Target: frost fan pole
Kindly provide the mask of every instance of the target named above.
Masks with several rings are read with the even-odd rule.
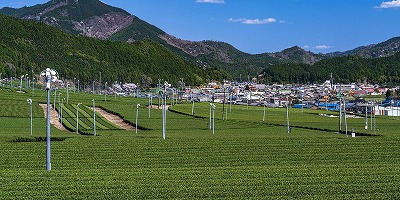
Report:
[[[51,169],[51,155],[50,150],[51,152],[50,143],[50,96],[51,84],[52,80],[54,82],[58,79],[58,75],[57,71],[47,68],[46,70],[42,71],[41,76],[42,79],[46,82],[47,98],[47,108],[46,137],[46,167],[47,171],[50,171]]]

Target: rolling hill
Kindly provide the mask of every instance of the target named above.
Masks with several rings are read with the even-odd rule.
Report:
[[[115,81],[139,83],[144,82],[154,84],[160,79],[176,83],[183,77],[189,85],[196,85],[211,79],[222,79],[225,74],[221,71],[214,69],[204,70],[194,65],[180,57],[158,43],[148,39],[137,41],[130,44],[123,42],[116,42],[101,40],[84,36],[68,34],[45,24],[22,20],[10,17],[4,15],[0,15],[0,22],[1,26],[0,33],[0,72],[5,77],[18,77],[33,70],[36,74],[48,67],[56,69],[62,77],[71,79],[75,77],[81,80],[83,83],[88,84],[94,80],[98,81],[99,72],[101,72],[103,83],[107,81],[110,83]]]
[[[216,79],[221,81],[226,78],[237,80],[242,76],[249,76],[256,77],[272,69],[283,72],[295,69],[300,65],[306,64],[306,69],[320,69],[312,66],[326,59],[330,62],[337,62],[345,60],[336,58],[352,56],[368,59],[373,58],[391,57],[400,51],[400,37],[390,39],[382,43],[369,45],[342,52],[336,52],[325,54],[316,54],[296,46],[278,52],[257,54],[250,54],[240,51],[230,44],[219,41],[190,41],[177,38],[127,12],[122,9],[110,6],[98,0],[87,0],[83,1],[75,0],[54,0],[43,4],[16,9],[7,7],[0,9],[0,13],[19,18],[43,22],[68,33],[87,36],[104,40],[107,45],[111,41],[135,44],[147,39],[146,43],[152,41],[153,45],[157,44],[161,46],[172,54],[192,66],[196,66],[204,71],[208,76],[200,76],[202,81]],[[265,79],[261,80],[279,80],[307,82],[314,81],[306,75],[300,78],[295,74],[291,78]],[[380,71],[376,73],[367,73],[375,75],[387,76]],[[159,80],[159,75],[155,76],[153,72],[150,76]],[[358,80],[359,78],[349,78],[348,80]],[[323,73],[319,77],[330,75]]]

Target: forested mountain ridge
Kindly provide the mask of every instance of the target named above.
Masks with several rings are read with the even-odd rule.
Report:
[[[280,53],[274,54],[262,54],[254,55],[242,52],[231,45],[224,42],[212,41],[201,41],[197,42],[178,39],[173,36],[169,35],[160,29],[121,9],[107,5],[98,0],[54,0],[46,3],[33,6],[16,9],[12,8],[4,8],[0,9],[0,13],[24,19],[40,21],[60,29],[68,33],[79,34],[97,38],[118,41],[132,42],[144,39],[151,39],[158,42],[162,45],[196,65],[203,68],[219,68],[230,72],[231,78],[237,77],[241,74],[246,75],[248,74],[255,75],[260,72],[265,64],[273,64],[285,62],[298,62],[313,63],[314,59],[300,58],[300,60],[297,55],[293,60],[291,54]]]
[[[285,64],[270,65],[264,68],[263,72],[260,75],[260,81],[266,83],[321,83],[330,78],[332,72],[334,83],[340,83],[345,84],[355,82],[367,82],[376,84],[380,84],[396,86],[400,83],[400,53],[397,53],[391,56],[379,58],[363,58],[359,56],[346,56],[324,59],[315,63],[314,65],[289,63]]]
[[[344,52],[337,52],[326,54],[316,54],[296,46],[284,50],[280,52],[256,54],[251,54],[240,51],[228,43],[217,41],[190,41],[180,39],[166,33],[162,30],[119,8],[112,7],[98,0],[54,0],[46,3],[17,9],[9,8],[0,8],[0,13],[24,19],[43,22],[69,33],[107,40],[103,42],[95,40],[100,46],[113,44],[118,49],[122,41],[134,45],[143,44],[153,46],[158,45],[156,51],[168,51],[168,55],[164,54],[175,59],[185,60],[183,65],[178,66],[180,73],[186,69],[182,66],[189,66],[189,74],[195,65],[196,77],[192,82],[204,81],[215,79],[221,81],[225,78],[237,80],[243,76],[260,77],[262,82],[283,82],[304,83],[318,81],[323,81],[332,73],[344,74],[336,76],[336,80],[347,81],[355,81],[363,79],[369,79],[374,82],[391,83],[398,81],[396,72],[389,68],[397,69],[396,53],[400,51],[400,37],[393,38],[378,44],[368,45]],[[138,81],[138,73],[157,79],[164,76],[153,72],[149,73],[153,69],[147,69],[148,64],[142,64],[144,68],[135,73],[136,78],[126,78],[132,81]],[[19,62],[24,59],[13,56],[13,61],[8,63],[6,68],[16,68],[14,72],[22,66]],[[15,52],[14,56],[24,51],[26,47],[19,44],[10,52]],[[130,73],[137,68],[124,69],[122,74]],[[96,57],[96,52],[90,52],[86,58]],[[116,59],[119,64],[130,65],[120,61],[119,54]],[[126,60],[143,59],[147,61],[148,57],[138,58],[130,58]],[[378,63],[382,61],[392,64],[383,66]],[[55,50],[57,54],[65,50],[61,49]],[[73,60],[73,65],[83,65]],[[379,59],[375,60],[369,58],[382,58],[386,57],[389,59]],[[2,44],[4,48],[11,48],[11,46]],[[324,63],[330,67],[321,67]],[[118,45],[109,41],[117,41]],[[164,71],[158,66],[158,71]],[[25,44],[24,40],[18,42]],[[129,57],[128,53],[122,55]],[[157,63],[152,63],[152,68]],[[156,58],[162,60],[161,56]],[[355,61],[356,67],[352,65]],[[173,76],[174,81],[177,76]]]
[[[378,58],[391,56],[399,52],[400,52],[400,37],[395,37],[386,41],[376,44],[371,44],[366,46],[362,46],[349,51],[341,52],[335,52],[326,54],[327,57],[350,56],[348,55],[359,56],[365,58]]]
[[[198,67],[186,61],[166,48],[151,40],[143,40],[132,43],[106,41],[78,35],[70,35],[45,24],[22,20],[6,16],[0,14],[0,65],[0,73],[2,73],[2,77],[18,77],[33,70],[36,74],[48,67],[56,69],[62,77],[71,79],[75,77],[79,79],[84,83],[88,83],[94,80],[98,81],[99,72],[102,72],[102,77],[103,83],[107,81],[112,82],[116,81],[140,83],[149,85],[156,83],[160,79],[176,83],[182,78],[189,84],[196,85],[214,79],[219,80],[224,78],[225,74],[221,71],[213,69],[205,70]]]

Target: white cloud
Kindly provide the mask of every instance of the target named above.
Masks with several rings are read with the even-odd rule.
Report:
[[[332,48],[332,46],[324,45],[320,45],[313,47],[316,49],[323,50]]]
[[[394,1],[382,2],[381,5],[376,7],[377,8],[391,8],[400,7],[400,0],[392,0]]]
[[[196,0],[197,3],[217,3],[222,4],[226,2],[223,0]]]
[[[303,48],[306,49],[310,48],[310,46],[308,45],[304,45]]]
[[[259,19],[253,19],[241,18],[237,19],[231,18],[229,19],[228,20],[228,21],[233,22],[239,22],[245,24],[257,24],[255,25],[263,24],[267,24],[277,22],[277,20],[273,18]]]

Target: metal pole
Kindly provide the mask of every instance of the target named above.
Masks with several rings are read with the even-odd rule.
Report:
[[[79,106],[82,104],[80,103],[77,104],[76,115],[76,134],[79,134],[78,125],[79,127]]]
[[[375,104],[373,102],[373,106],[371,107],[370,122],[370,129],[372,132],[373,128],[373,117],[374,111],[373,113]]]
[[[365,130],[369,129],[368,128],[368,113],[367,112],[368,108],[366,103],[365,110]]]
[[[67,81],[66,85],[67,89],[67,105],[69,101],[69,84]]]
[[[209,129],[212,130],[212,105],[214,104],[210,103],[210,115],[209,119],[210,119],[209,125]]]
[[[230,93],[230,109],[229,113],[231,113],[232,109],[232,99],[233,93]]]
[[[22,80],[24,76],[23,74],[20,78],[20,93],[22,90]]]
[[[289,118],[289,112],[288,107],[289,103],[288,98],[287,96],[286,110],[287,125],[287,133],[290,133],[290,129]]]
[[[266,107],[265,102],[264,100],[263,114],[263,123],[265,121],[266,111]]]
[[[136,117],[135,130],[136,134],[138,131],[138,109],[140,106],[140,104],[137,104],[136,109]]]
[[[340,98],[339,101],[339,113],[340,111],[339,118],[339,134],[342,130],[342,117],[343,113],[342,108],[342,98]]]
[[[343,104],[344,110],[343,109],[344,115],[344,119],[345,127],[346,137],[348,137],[348,129],[347,120],[346,105],[345,107],[346,102],[344,98],[343,100]]]
[[[56,108],[56,94],[57,88],[55,88],[54,91],[54,102],[53,107],[55,111]]]
[[[109,83],[105,82],[105,100],[106,102],[107,92],[107,84]]]
[[[374,113],[374,133],[376,136],[376,115]]]
[[[162,102],[161,101],[162,107],[162,133],[164,141],[165,139],[165,128],[164,130],[165,125],[164,116],[165,118],[164,113],[165,108],[164,101],[164,96],[161,96]],[[163,93],[162,95],[164,95]]]
[[[48,68],[44,71],[42,71],[41,76],[42,77],[44,78],[46,82],[47,98],[47,111],[46,130],[46,168],[49,172],[51,169],[51,163],[50,159],[51,155],[50,150],[50,116],[50,98],[51,92],[50,94],[51,84],[50,86],[51,81],[56,81],[58,77],[58,73],[54,70]]]
[[[63,102],[65,98],[63,98],[62,101],[62,103],[60,107],[61,112],[61,116],[60,120],[61,118],[60,122],[61,120],[61,126],[63,123],[63,112],[62,114],[63,109],[62,108]]]
[[[35,82],[35,78],[33,78],[32,82],[33,80],[32,85],[32,95],[34,98],[34,90]]]
[[[93,105],[93,126],[94,136],[96,136],[96,116],[95,105],[95,101],[96,100],[92,99]]]
[[[33,119],[32,110],[32,103],[30,103],[30,131],[31,137],[33,133],[31,132],[33,132],[32,128],[33,124],[32,117]]]
[[[222,111],[222,120],[225,120],[224,116],[225,112],[225,86],[223,91],[224,91],[223,100],[222,104],[223,102]]]
[[[27,99],[27,101],[30,105],[30,134],[32,137],[32,99]]]
[[[212,106],[212,132],[213,136],[215,132],[215,109],[216,107],[213,103]]]
[[[58,114],[59,120],[61,118],[61,114],[60,116],[61,112],[61,103],[59,102],[61,102],[60,98],[61,100],[60,95],[63,93],[59,93],[58,96],[58,105],[59,103],[58,107],[59,105],[58,109],[59,107]]]
[[[51,150],[50,145],[50,94],[50,78],[48,78],[48,88],[46,88],[47,90],[47,113],[46,138],[46,168],[49,172],[51,169],[51,163],[50,159],[51,155],[50,150]]]
[[[193,97],[192,99],[192,112],[191,112],[194,117],[194,107],[195,103]]]
[[[162,98],[162,119],[163,123],[162,123],[163,125],[162,130],[163,134],[163,138],[165,141],[166,137],[166,93],[165,95],[166,90],[164,87],[164,91],[163,95],[164,95]]]
[[[164,141],[166,138],[166,109],[167,111],[166,103],[167,105],[166,96],[167,98],[166,91],[166,87],[164,90]]]
[[[101,81],[102,83],[101,76],[101,72],[98,73],[100,73],[99,82],[99,94],[101,94]]]
[[[149,94],[148,105],[148,117],[151,118],[151,94]]]

